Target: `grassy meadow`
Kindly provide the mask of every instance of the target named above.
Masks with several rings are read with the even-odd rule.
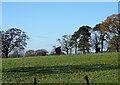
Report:
[[[117,53],[99,53],[97,54],[88,54],[70,55],[64,55],[56,56],[58,55],[46,56],[36,56],[32,57],[16,58],[9,58],[7,59],[3,58],[2,61],[2,82],[5,83],[31,83],[33,82],[33,78],[35,78],[37,79],[37,83],[86,83],[84,76],[87,75],[89,79],[90,83],[108,83],[117,84],[118,82],[119,77],[118,75],[118,71],[120,71],[120,67],[119,69],[118,64],[119,58],[118,60],[119,54]]]

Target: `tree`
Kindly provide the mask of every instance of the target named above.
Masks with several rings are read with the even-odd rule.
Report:
[[[17,52],[19,50],[24,50],[26,46],[27,45],[26,40],[29,39],[25,32],[19,29],[15,28],[10,28],[12,29],[9,29],[5,32],[2,34],[2,51],[5,55],[6,58],[8,58],[8,54],[12,51],[17,48]]]
[[[19,54],[15,52],[14,51],[11,55],[11,53],[9,54],[9,58],[17,58],[25,56],[23,54]]]
[[[43,49],[39,49],[35,51],[35,55],[38,56],[46,56],[48,52],[47,50]]]
[[[102,30],[108,31],[112,33],[120,36],[120,14],[114,14],[112,15],[107,17],[107,19],[103,21],[101,26],[102,28]]]
[[[24,49],[20,49],[17,47],[15,47],[10,54],[9,57],[19,57],[17,58],[22,57],[24,56]],[[12,53],[12,54],[11,55],[11,53]]]
[[[107,41],[109,38],[109,34],[108,36],[109,32],[108,34],[107,30],[103,30],[103,26],[102,23],[98,23],[100,24],[96,24],[96,25],[93,29],[94,32],[97,32],[95,34],[95,38],[96,42],[95,40],[96,50],[97,53],[97,49],[100,47],[98,47],[100,43],[101,47],[101,53],[103,53],[104,44],[105,42],[104,41],[108,42]]]
[[[72,48],[71,41],[71,35],[63,35],[62,38],[57,40],[57,42],[58,40],[61,45],[62,51],[65,51],[68,56],[69,53],[69,49],[70,51],[70,55],[71,53]]]
[[[110,43],[111,41],[113,46],[114,45],[116,47],[117,47],[118,44],[119,46],[118,40],[119,42],[120,34],[120,14],[114,14],[112,15],[107,17],[107,19],[103,21],[101,25],[101,29],[104,31],[106,31],[110,33],[111,36],[112,34],[111,39]],[[120,51],[118,50],[120,49],[116,48],[117,52]],[[113,43],[114,40],[114,44]],[[112,37],[113,37],[113,38],[112,39]]]
[[[3,31],[0,30],[0,57],[2,57],[2,35]]]
[[[103,35],[102,37],[103,33],[100,26],[102,24],[100,23],[98,24],[96,24],[96,25],[93,29],[94,36],[93,41],[93,45],[95,45],[95,52],[98,53],[99,52],[98,48],[99,50],[99,46],[101,43],[101,52],[103,52],[103,47],[104,37]]]
[[[50,53],[50,55],[55,55],[57,53],[55,52],[56,46],[54,45],[52,46],[53,48]]]
[[[108,44],[108,51],[112,51],[116,50],[116,52],[119,52],[120,50],[120,36],[115,35],[115,36],[112,37],[112,40],[111,38]]]
[[[78,44],[79,35],[80,35],[79,31],[75,31],[72,36],[71,39],[71,43],[70,44],[72,48],[73,46],[75,50],[75,54],[77,54]]]
[[[97,33],[93,32],[92,31],[93,36],[92,34],[91,42],[92,48],[95,49],[95,53],[96,53],[100,52],[100,37]]]
[[[86,49],[89,54],[89,49],[90,43],[89,45],[89,40],[91,33],[90,34],[91,27],[87,26],[83,26],[81,27],[76,31],[74,32],[71,38],[71,46],[74,46],[75,48],[75,54],[77,54],[77,51],[78,49],[83,51],[84,54]]]
[[[91,33],[90,32],[92,28],[88,26],[84,26],[80,27],[78,31],[80,35],[79,36],[79,46],[78,44],[79,49],[82,49],[83,53],[87,53],[85,51],[86,49],[88,54],[89,52],[90,44],[89,40],[90,40]]]
[[[28,50],[27,52],[26,50],[25,56],[35,56],[35,54],[34,50]]]

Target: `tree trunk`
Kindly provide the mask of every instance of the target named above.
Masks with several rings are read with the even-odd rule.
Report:
[[[103,43],[104,37],[102,35],[101,47],[101,53],[103,53]]]
[[[89,51],[89,48],[87,48],[87,53],[91,53]]]
[[[96,52],[94,53],[98,53],[97,48],[97,44],[95,47]]]
[[[68,54],[69,49],[67,47],[66,50],[67,56]]]
[[[116,51],[119,52],[119,48],[117,47],[116,46]]]
[[[85,54],[85,49],[83,45],[83,54]]]
[[[8,58],[8,52],[5,52],[5,57]]]
[[[95,37],[96,43],[95,44],[95,48],[97,54],[98,52],[98,44],[97,37]]]
[[[72,54],[72,48],[70,48],[70,54]]]
[[[89,53],[89,49],[90,45],[89,44],[89,40],[87,36],[87,42],[85,43],[87,43],[86,47],[87,49],[87,53]]]
[[[75,43],[75,54],[77,54],[77,45]]]

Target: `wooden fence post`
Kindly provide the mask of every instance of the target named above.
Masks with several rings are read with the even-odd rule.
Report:
[[[87,85],[90,85],[89,80],[87,75],[86,74],[85,78]]]
[[[33,81],[33,85],[37,85],[36,80],[36,78],[34,78]]]

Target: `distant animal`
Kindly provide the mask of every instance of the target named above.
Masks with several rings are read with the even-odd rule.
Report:
[[[100,48],[97,48],[96,51],[96,53],[99,53],[100,52]]]
[[[60,55],[61,51],[61,47],[56,47],[58,48],[55,48],[56,55]]]

